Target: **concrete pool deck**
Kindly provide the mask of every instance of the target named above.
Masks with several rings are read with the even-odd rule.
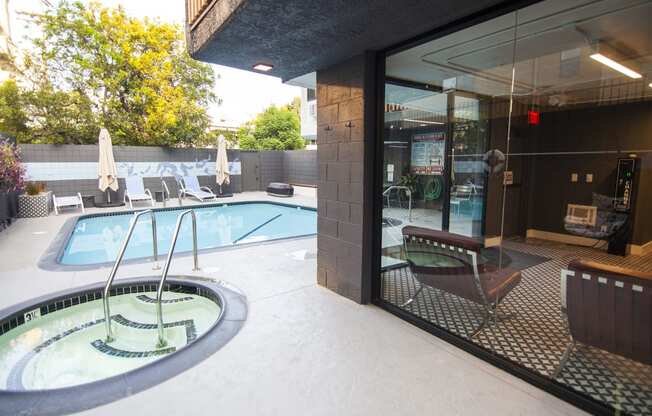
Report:
[[[583,414],[574,407],[371,305],[358,305],[316,284],[316,237],[308,237],[201,254],[199,261],[202,272],[190,273],[192,257],[179,257],[172,265],[171,274],[193,274],[228,282],[244,292],[249,301],[249,315],[242,331],[219,351],[189,370],[141,393],[82,413],[88,415],[140,414],[147,415],[213,415],[217,413],[233,415],[431,415],[435,414],[568,415]],[[52,292],[107,280],[109,269],[55,272],[37,269],[37,261],[65,220],[81,212],[70,211],[58,216],[19,220],[0,235],[0,308]],[[262,192],[247,192],[223,201],[270,200],[316,207],[314,194],[300,194],[292,198],[273,198]],[[151,263],[123,265],[117,279],[152,274]],[[176,199],[167,205],[176,207]]]

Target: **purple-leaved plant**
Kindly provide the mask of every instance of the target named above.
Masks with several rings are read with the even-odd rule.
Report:
[[[16,146],[6,140],[0,140],[0,192],[22,191],[24,188],[24,182],[25,170],[21,163],[20,153]]]

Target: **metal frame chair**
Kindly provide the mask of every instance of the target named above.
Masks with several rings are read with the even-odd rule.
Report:
[[[590,261],[577,259],[570,262],[568,269],[561,270],[561,313],[568,330],[569,342],[553,375],[554,379],[560,375],[578,345],[586,345],[628,358],[652,366],[652,344],[649,340],[652,336],[652,310],[649,306],[652,302],[652,274]]]
[[[217,197],[210,188],[204,186],[200,186],[197,176],[185,176],[178,179],[179,187],[179,191],[182,197],[185,196],[189,196],[193,197],[201,202],[217,199]]]
[[[471,238],[451,234],[446,232],[411,226],[402,229],[404,249],[411,272],[420,285],[416,293],[401,306],[409,306],[427,286],[432,287],[464,298],[482,306],[484,310],[483,320],[468,336],[473,338],[492,322],[495,324],[512,316],[499,314],[499,306],[512,289],[520,283],[521,275],[519,271],[506,268],[497,269],[477,263],[483,244]],[[419,257],[434,260],[434,262],[419,264],[415,261]]]
[[[145,188],[144,185],[143,178],[138,176],[133,176],[125,178],[126,188],[124,194],[123,200],[126,204],[128,199],[130,208],[133,208],[133,202],[144,201],[150,201],[152,207],[154,204],[154,200],[151,193],[149,189]]]

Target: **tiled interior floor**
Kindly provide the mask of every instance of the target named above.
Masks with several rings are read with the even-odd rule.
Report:
[[[646,271],[652,271],[652,255],[620,257],[611,255],[596,249],[564,245],[536,240],[505,242],[504,247],[522,253],[544,257],[538,264],[522,269],[522,282],[507,297],[501,307],[502,312],[513,314],[512,318],[502,321],[483,330],[472,340],[487,349],[541,374],[548,376],[552,375],[568,343],[569,337],[560,312],[560,270],[566,267],[571,260],[580,257]],[[560,382],[633,415],[652,414],[652,367],[594,348],[583,346],[576,350],[558,378]],[[428,288],[404,309],[465,338],[482,321],[482,310],[477,304],[432,288]],[[385,300],[400,306],[415,293],[419,286],[406,266],[385,271],[382,275],[382,295]]]

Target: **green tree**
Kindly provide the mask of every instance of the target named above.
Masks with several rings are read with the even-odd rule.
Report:
[[[209,66],[192,60],[186,51],[181,27],[147,19],[141,20],[127,16],[123,8],[107,8],[94,1],[87,5],[64,0],[44,15],[32,16],[32,22],[38,26],[39,37],[33,39],[34,53],[25,60],[26,73],[33,88],[25,94],[26,113],[30,119],[30,135],[25,135],[20,141],[82,143],[95,142],[100,128],[106,126],[116,144],[145,145],[188,145],[206,138],[210,120],[205,109],[215,98],[213,91],[213,72]]]
[[[292,102],[286,105],[286,108],[293,111],[294,112],[300,117],[301,105],[301,98],[297,96],[293,98]]]
[[[28,119],[23,107],[23,98],[18,86],[14,80],[8,80],[0,85],[0,132],[6,133],[12,136],[17,137],[28,131],[27,125]]]
[[[235,148],[238,144],[239,140],[238,131],[229,130],[217,128],[211,130],[205,135],[201,139],[197,139],[193,140],[193,145],[197,147],[216,147],[218,142],[218,138],[220,134],[224,136],[226,140],[227,144],[227,148]]]
[[[246,150],[286,150],[303,149],[305,146],[305,141],[300,134],[300,122],[298,114],[291,108],[287,106],[279,108],[275,106],[271,106],[262,113],[258,115],[253,122],[242,127],[239,131],[239,144],[241,149]]]

